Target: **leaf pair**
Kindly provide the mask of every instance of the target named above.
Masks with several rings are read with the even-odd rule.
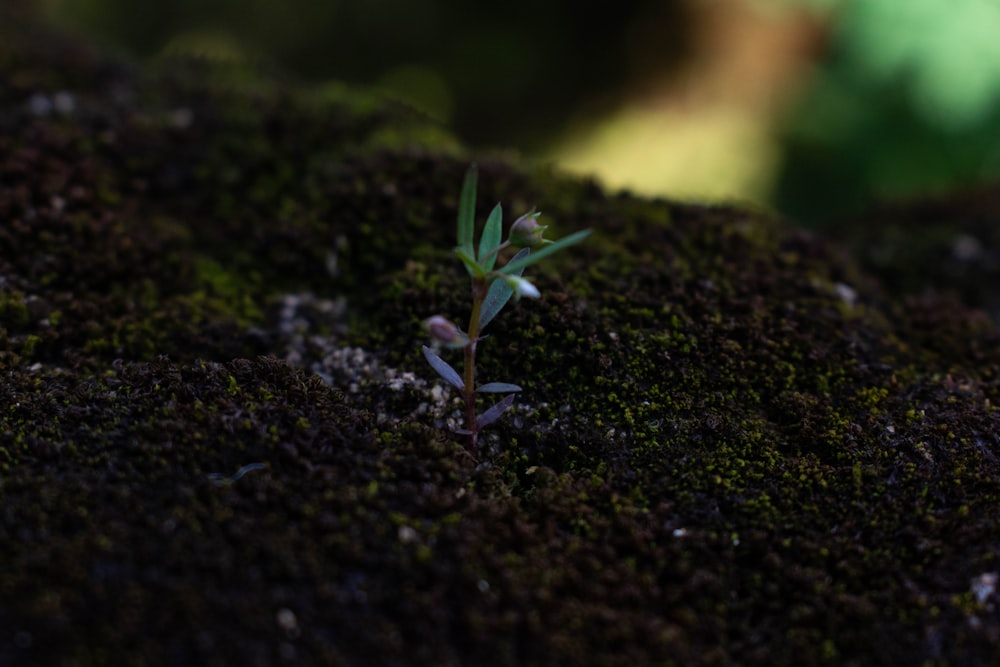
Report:
[[[460,196],[457,231],[458,243],[455,251],[465,265],[471,277],[483,279],[493,270],[502,241],[502,207],[499,203],[493,208],[487,219],[481,236],[477,255],[474,245],[475,233],[475,209],[478,175],[476,166],[472,165],[467,171]],[[581,241],[591,233],[589,229],[576,232],[554,242],[550,242],[532,254],[523,249],[509,262],[497,271],[502,274],[520,276],[524,269],[551,254]]]
[[[477,169],[473,164],[466,173],[460,198],[458,217],[458,245],[454,250],[465,265],[471,277],[482,279],[494,268],[502,240],[502,206],[498,202],[489,215],[480,238],[478,254],[474,248],[475,232],[475,206],[477,187]]]
[[[454,368],[427,346],[422,346],[423,353],[427,361],[442,378],[461,392],[465,392],[465,384],[460,375]],[[523,391],[520,386],[508,383],[492,382],[479,386],[474,391],[478,393],[493,393],[516,392]]]
[[[475,418],[475,432],[467,429],[455,431],[462,435],[473,435],[483,428],[499,419],[508,408],[513,404],[515,393],[507,393],[509,394]],[[422,346],[423,353],[428,362],[443,379],[457,388],[460,392],[465,393],[465,384],[461,377],[454,368],[426,346]],[[475,389],[475,393],[492,393],[519,392],[523,389],[517,385],[500,382],[492,382],[480,386]]]

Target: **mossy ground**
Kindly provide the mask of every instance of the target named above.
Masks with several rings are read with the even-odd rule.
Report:
[[[0,40],[0,558],[0,664],[344,664],[635,665],[992,664],[1000,648],[995,572],[1000,572],[999,331],[991,318],[943,296],[907,296],[863,272],[843,250],[756,212],[637,199],[499,159],[480,160],[480,211],[500,200],[509,214],[538,205],[558,235],[589,226],[591,239],[532,271],[545,296],[505,310],[482,345],[481,377],[524,385],[512,414],[487,431],[476,461],[442,429],[453,407],[432,403],[418,322],[433,312],[464,316],[466,284],[451,249],[458,186],[468,160],[444,132],[409,112],[356,92],[303,90],[248,63],[169,59],[140,68],[111,61],[73,40],[23,29]],[[285,313],[289,294],[345,307]],[[308,369],[332,369],[325,384]]]

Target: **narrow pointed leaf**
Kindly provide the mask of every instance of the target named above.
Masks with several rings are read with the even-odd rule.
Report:
[[[497,393],[516,392],[523,391],[521,387],[515,384],[499,382],[492,382],[479,386],[475,391],[479,393]]]
[[[483,303],[480,314],[479,325],[481,332],[488,323],[498,314],[507,303],[513,294],[512,290],[505,280],[497,279],[492,282]],[[528,256],[531,252],[529,248],[523,248],[510,260],[513,262]],[[518,276],[523,272],[523,268],[511,274]]]
[[[484,278],[486,273],[470,254],[466,252],[464,248],[456,247],[454,251],[465,265],[469,275],[473,277]]]
[[[475,208],[477,184],[477,168],[474,163],[467,169],[460,196],[458,215],[457,233],[458,245],[469,257],[473,257],[475,252],[474,247]]]
[[[502,238],[502,208],[499,202],[493,209],[488,217],[480,239],[478,261],[480,266],[486,271],[492,270],[497,257],[497,252],[489,253],[494,250],[500,245]]]
[[[465,387],[464,382],[458,372],[428,347],[422,346],[423,353],[428,362],[437,373],[446,381],[456,387],[460,391],[464,391]]]
[[[477,431],[499,419],[502,415],[513,403],[515,396],[514,394],[509,394],[476,418],[476,429]]]
[[[528,257],[523,258],[519,260],[513,260],[499,270],[502,273],[510,275],[517,271],[522,270],[528,266],[537,262],[543,258],[569,246],[581,241],[591,233],[591,229],[579,231],[543,247],[537,250]]]

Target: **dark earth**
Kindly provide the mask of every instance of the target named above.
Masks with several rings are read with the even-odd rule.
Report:
[[[763,211],[636,198],[499,153],[469,153],[440,125],[364,90],[301,85],[264,64],[237,55],[174,54],[140,65],[48,29],[6,22],[0,39],[0,665],[1000,665],[1000,467],[999,188],[881,209],[819,237]],[[462,407],[421,358],[422,319],[434,313],[467,317],[469,280],[452,252],[459,185],[470,162],[480,166],[479,220],[500,200],[509,220],[537,205],[555,237],[590,227],[591,238],[528,269],[543,295],[506,308],[480,346],[480,377],[524,386],[511,412],[484,432],[474,453],[454,433]]]

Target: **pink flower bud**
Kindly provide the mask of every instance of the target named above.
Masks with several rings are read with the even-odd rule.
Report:
[[[526,247],[533,248],[549,242],[543,238],[543,232],[548,227],[537,224],[537,217],[541,214],[536,212],[532,212],[522,216],[515,221],[511,227],[508,240],[511,246],[522,248]]]
[[[449,347],[463,347],[469,343],[469,339],[467,335],[458,328],[454,323],[440,315],[436,315],[424,320],[423,324],[432,338],[437,341]]]

